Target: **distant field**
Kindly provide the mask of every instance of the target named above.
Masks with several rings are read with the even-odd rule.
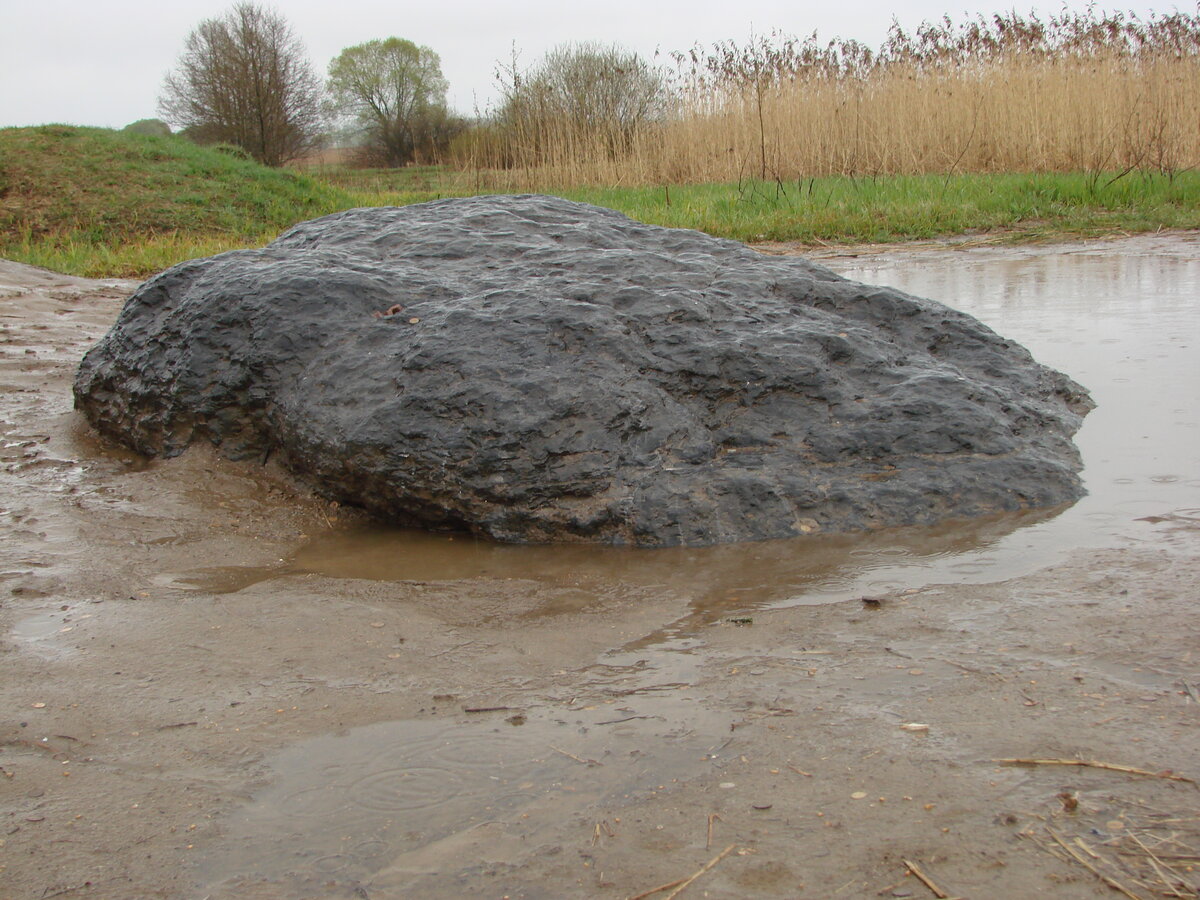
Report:
[[[0,256],[64,272],[92,277],[148,275],[185,259],[267,243],[294,223],[356,206],[394,205],[498,191],[511,173],[458,171],[431,166],[379,171],[313,167],[303,173],[265,168],[225,150],[198,147],[184,140],[61,126],[0,130]],[[744,241],[780,240],[817,244],[898,241],[971,233],[989,234],[1000,240],[1033,240],[1174,228],[1200,228],[1200,172],[1098,171],[1061,174],[972,174],[862,177],[834,176],[814,179],[551,189],[544,192],[613,208],[648,223],[691,228]]]

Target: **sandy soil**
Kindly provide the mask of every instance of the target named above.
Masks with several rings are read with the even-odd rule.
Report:
[[[1096,898],[1119,883],[1128,896],[1196,896],[1200,862],[1200,791],[1169,773],[1200,779],[1200,628],[1195,600],[1200,568],[1198,521],[1170,514],[1147,524],[1145,540],[1112,550],[1079,552],[1058,566],[1000,584],[929,586],[869,602],[743,611],[735,594],[704,607],[670,583],[580,591],[566,579],[478,576],[456,581],[374,581],[293,573],[216,594],[186,573],[273,565],[312,535],[345,526],[344,518],[273,471],[235,466],[198,450],[170,462],[147,462],[95,439],[71,408],[70,383],[81,353],[109,326],[131,284],[74,279],[0,261],[0,518],[0,703],[0,897],[146,898],[630,897],[701,872],[682,897],[845,897]],[[1146,775],[1096,767],[1001,764],[1003,758],[1073,759],[1134,767]]]

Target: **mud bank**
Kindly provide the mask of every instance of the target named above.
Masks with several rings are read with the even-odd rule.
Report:
[[[233,464],[199,452],[152,464],[96,440],[71,408],[70,383],[81,354],[111,323],[131,284],[83,281],[0,262],[0,508],[5,538],[0,548],[0,896],[130,898],[630,897],[707,869],[681,897],[933,897],[906,868],[906,859],[949,896],[1091,898],[1108,890],[1085,862],[1139,896],[1196,883],[1198,789],[1163,772],[1200,778],[1199,514],[1191,502],[1195,444],[1161,460],[1166,481],[1132,499],[1102,500],[1043,522],[999,521],[981,535],[895,533],[878,545],[836,548],[809,572],[771,543],[742,558],[626,555],[564,559],[534,547],[524,560],[463,539],[380,536],[263,468]],[[1071,246],[1077,252],[1200,258],[1195,235]],[[1137,467],[1107,445],[1090,445],[1080,440],[1092,489]],[[824,262],[922,271],[952,250],[935,248]],[[1074,759],[1134,767],[1147,775],[1094,767],[1000,764],[1005,758]],[[981,249],[964,252],[1004,265],[1046,251]],[[1190,415],[1175,403],[1165,414],[1184,428]],[[996,567],[987,555],[1026,560]]]

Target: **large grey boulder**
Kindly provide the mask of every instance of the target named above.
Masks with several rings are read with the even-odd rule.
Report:
[[[647,226],[605,209],[539,196],[501,196],[349,211],[298,225],[267,247],[185,262],[149,280],[129,299],[112,331],[84,357],[75,385],[76,403],[98,429],[146,455],[174,456],[196,441],[210,441],[233,459],[276,458],[324,494],[396,523],[470,530],[505,541],[591,541],[650,546],[738,541],[874,528],[1060,504],[1080,497],[1079,456],[1070,439],[1091,405],[1084,389],[965,314],[886,288],[856,284],[804,260],[770,257],[696,232]]]

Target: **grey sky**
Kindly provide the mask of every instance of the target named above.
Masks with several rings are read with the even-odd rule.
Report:
[[[283,0],[273,5],[290,21],[322,77],[331,59],[346,46],[397,35],[431,47],[440,54],[452,105],[463,114],[485,106],[494,96],[493,74],[498,60],[507,60],[515,43],[524,64],[536,61],[545,50],[563,42],[589,40],[620,44],[649,56],[725,39],[745,40],[750,34],[777,30],[804,36],[816,29],[822,38],[853,37],[877,47],[895,14],[906,29],[948,12],[957,21],[975,14],[1014,8],[1010,0],[912,0],[899,6],[879,0],[803,3],[774,0],[605,0],[599,3],[556,0],[381,2],[362,0]],[[219,16],[232,5],[231,0],[88,0],[0,0],[0,126],[59,122],[116,127],[156,115],[156,101],[165,73],[174,66],[188,33],[203,19]],[[1122,5],[1139,13],[1173,11],[1174,4]],[[1017,9],[1053,13],[1062,8],[1057,1]],[[1083,9],[1085,0],[1068,0],[1067,7]]]

